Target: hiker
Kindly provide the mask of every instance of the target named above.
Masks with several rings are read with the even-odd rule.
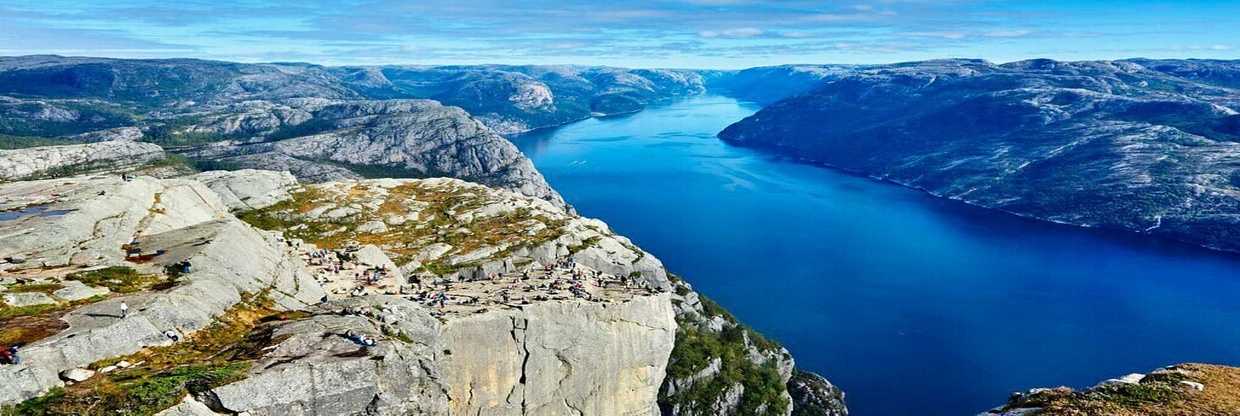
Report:
[[[122,319],[126,318],[128,313],[129,307],[126,302],[122,302],[120,305],[120,309],[121,317]]]
[[[0,364],[18,365],[22,362],[19,355],[18,346],[14,345],[13,346],[5,347],[0,346]]]
[[[163,332],[163,334],[175,343],[180,341],[180,335],[174,331],[172,330],[167,330]]]

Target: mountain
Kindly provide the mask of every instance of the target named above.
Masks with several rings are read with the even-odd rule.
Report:
[[[825,81],[839,78],[863,67],[851,65],[782,65],[778,66],[758,67],[734,71],[702,71],[707,88],[710,92],[765,105],[773,103],[779,100],[809,92]]]
[[[500,134],[512,134],[561,125],[595,116],[603,116],[635,112],[652,103],[677,97],[699,94],[705,90],[704,81],[697,72],[684,70],[628,69],[606,67],[481,65],[425,67],[400,66],[336,68],[332,71],[350,87],[372,98],[424,98],[463,108]]]
[[[806,93],[781,100],[724,129],[718,136],[727,142],[847,170],[925,190],[939,196],[1055,222],[1149,234],[1227,251],[1240,251],[1240,114],[1240,91],[1236,90],[1240,67],[1236,61],[1146,60],[1072,62],[1033,60],[998,65],[978,60],[945,60],[865,67],[825,82]]]
[[[563,204],[562,200],[520,152],[497,133],[511,134],[560,125],[590,117],[635,112],[654,102],[704,91],[703,77],[692,71],[559,66],[327,67],[305,64],[247,64],[189,59],[141,60],[46,56],[0,57],[0,148],[98,141],[99,133],[128,127],[126,139],[153,142],[180,154],[189,155],[210,168],[274,168],[290,170],[302,180],[321,181],[348,178],[393,176],[410,177],[449,176],[512,189]]]

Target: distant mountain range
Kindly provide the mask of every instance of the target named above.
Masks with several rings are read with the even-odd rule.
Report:
[[[811,89],[779,101],[720,132],[719,137],[730,143],[758,148],[811,162],[828,165],[926,190],[932,194],[1055,222],[1151,234],[1223,250],[1240,251],[1240,114],[1240,61],[1164,60],[1135,59],[1118,61],[1064,62],[1033,60],[999,65],[977,60],[951,60],[859,67],[831,72]]]
[[[570,66],[391,66],[331,67],[297,63],[246,64],[186,59],[144,60],[29,56],[0,58],[0,148],[117,139],[152,142],[216,168],[279,168],[312,182],[376,176],[452,176],[503,187],[564,204],[527,159],[503,137],[592,117],[638,111],[652,104],[708,91],[766,105],[762,111],[725,129],[719,136],[729,142],[877,177],[969,203],[1056,222],[1152,234],[1223,250],[1240,251],[1240,65],[1240,61],[1146,60],[1067,62],[1036,60],[999,64],[975,60],[945,60],[886,65],[786,65],[733,71],[657,70]]]

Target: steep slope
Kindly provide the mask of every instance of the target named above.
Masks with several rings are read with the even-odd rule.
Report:
[[[264,102],[248,102],[217,113],[198,115],[196,124],[179,131],[179,135],[204,134],[213,136],[254,135],[259,139],[231,140],[184,148],[183,152],[196,159],[210,160],[235,167],[290,170],[298,178],[314,182],[363,177],[454,177],[516,191],[564,205],[562,198],[552,189],[532,164],[514,145],[456,107],[446,107],[429,100],[344,101],[305,99],[279,104]]]
[[[1165,61],[1065,62],[1038,60],[996,65],[981,61],[956,60],[923,62],[873,67],[827,82],[810,93],[780,101],[722,131],[718,137],[734,144],[754,147],[919,188],[940,196],[1056,222],[1152,234],[1224,250],[1240,251],[1240,131],[1235,106],[1240,93],[1226,86],[1232,66],[1202,61],[1172,64]]]

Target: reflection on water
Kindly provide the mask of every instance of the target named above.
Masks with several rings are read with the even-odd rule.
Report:
[[[0,221],[8,221],[15,220],[26,217],[50,217],[61,216],[73,210],[53,210],[47,205],[37,205],[26,207],[21,209],[6,211],[0,211]]]

